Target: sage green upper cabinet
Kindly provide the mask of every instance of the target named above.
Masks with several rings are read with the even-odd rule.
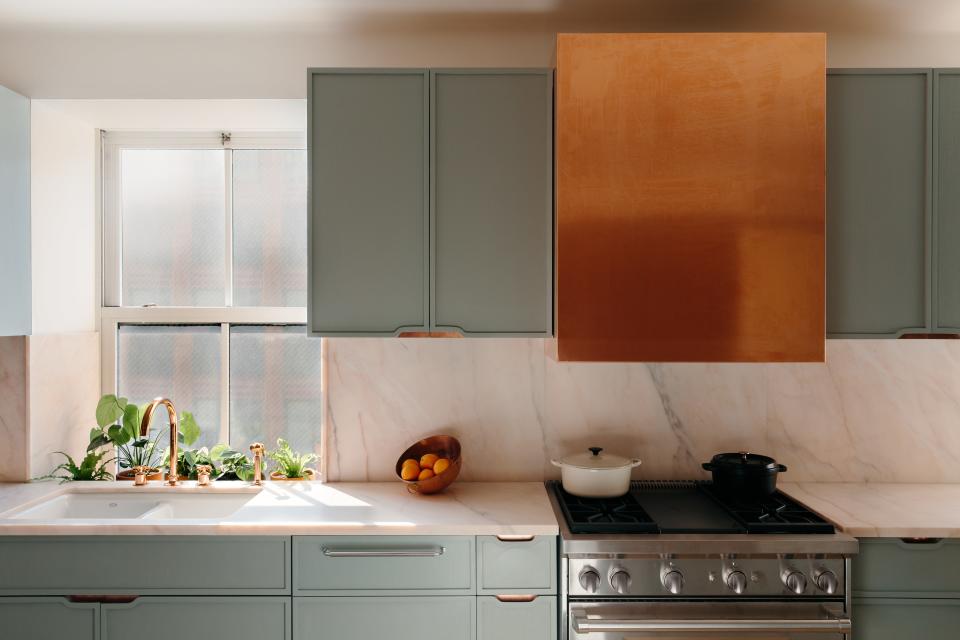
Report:
[[[931,330],[930,260],[928,252],[931,212],[930,150],[932,133],[932,71],[900,69],[896,70],[829,70],[827,81],[827,332],[829,337],[873,337],[896,336],[910,330],[924,332]]]
[[[428,330],[428,240],[429,218],[428,185],[429,78],[426,70],[336,70],[314,69],[309,72],[308,100],[309,192],[309,331],[316,336],[383,336],[411,330]]]
[[[550,335],[552,327],[552,73],[546,69],[528,70],[440,70],[432,72],[432,223],[433,325],[436,330],[485,335]]]
[[[4,231],[0,235],[0,301],[0,336],[30,335],[32,326],[30,209],[30,100],[0,85],[0,225]]]
[[[955,333],[960,332],[960,70],[936,70],[935,75],[935,124],[937,133],[935,137],[934,174],[936,198],[934,224],[936,236],[934,281],[937,293],[934,303],[935,330]]]
[[[391,336],[411,331],[450,332],[481,336],[543,336],[552,334],[553,222],[552,205],[552,71],[544,69],[470,70],[312,70],[309,74],[310,239],[309,332],[319,336]]]

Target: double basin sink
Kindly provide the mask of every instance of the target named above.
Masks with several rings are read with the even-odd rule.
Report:
[[[192,487],[172,488],[159,487],[155,489],[126,486],[121,490],[107,491],[85,491],[71,490],[6,514],[4,518],[21,521],[140,520],[223,520],[233,515],[257,496],[259,489],[250,487],[239,487],[230,491],[202,491]]]

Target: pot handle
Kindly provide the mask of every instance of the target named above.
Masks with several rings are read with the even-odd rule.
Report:
[[[704,470],[709,471],[713,471],[713,465],[710,463],[705,462],[701,465]]]
[[[550,461],[552,465],[556,466],[557,467],[561,467],[561,469],[563,465],[556,459],[551,459]]]
[[[787,467],[786,466],[782,464],[778,464],[777,466],[778,472],[782,473],[787,471]]]
[[[633,468],[641,465],[642,461],[638,458],[635,458],[631,460],[630,467]]]

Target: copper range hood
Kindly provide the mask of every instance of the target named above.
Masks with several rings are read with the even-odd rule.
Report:
[[[824,351],[825,34],[741,34],[563,34],[558,36],[556,96],[557,244],[557,357],[569,361],[662,361],[735,362],[823,361]]]

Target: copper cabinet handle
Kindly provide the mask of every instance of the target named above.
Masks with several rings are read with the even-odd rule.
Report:
[[[533,541],[536,537],[532,535],[497,535],[496,537],[498,541],[505,542],[526,542]]]
[[[495,596],[498,601],[506,603],[527,603],[532,602],[537,599],[538,596],[534,594],[501,594]]]

